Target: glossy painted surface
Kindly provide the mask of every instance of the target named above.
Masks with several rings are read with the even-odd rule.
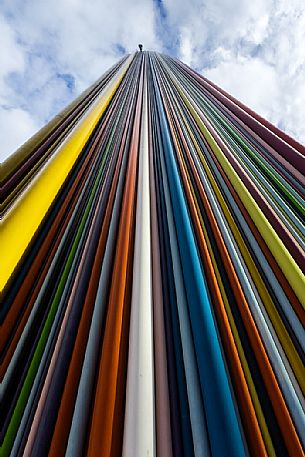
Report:
[[[253,456],[304,456],[305,442],[305,204],[304,147],[179,61],[154,52],[138,52],[121,60],[5,163],[1,235],[1,288],[2,292],[0,354],[0,456],[128,456],[194,457]]]

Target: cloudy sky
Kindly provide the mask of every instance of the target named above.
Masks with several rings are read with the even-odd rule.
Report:
[[[89,2],[82,0],[0,0],[0,160],[1,162],[124,54],[135,51],[139,42],[143,43],[145,48],[160,51],[177,57],[235,96],[301,142],[305,144],[305,13],[304,0],[93,0]]]

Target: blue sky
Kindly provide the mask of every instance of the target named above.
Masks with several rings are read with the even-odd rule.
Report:
[[[40,0],[0,0],[0,161],[8,156],[51,118],[97,78],[126,52],[133,52],[141,41],[146,49],[152,49],[176,56],[216,83],[300,141],[305,143],[305,17],[304,0],[188,0],[90,0],[90,4],[82,0],[59,0],[55,2]]]

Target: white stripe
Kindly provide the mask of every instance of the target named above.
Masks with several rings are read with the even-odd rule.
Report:
[[[138,188],[136,218],[135,249],[134,254],[133,283],[131,307],[128,365],[123,452],[123,457],[132,457],[155,456],[155,450],[154,373],[153,344],[152,301],[151,258],[150,207],[149,180],[148,131],[147,81],[145,76],[144,86],[139,159]]]

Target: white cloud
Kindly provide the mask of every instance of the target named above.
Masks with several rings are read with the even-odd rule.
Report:
[[[22,71],[24,67],[24,57],[16,42],[16,38],[14,30],[10,26],[0,14],[1,45],[1,54],[0,77],[2,78],[6,76],[9,72],[16,71]]]
[[[37,131],[39,127],[32,118],[29,113],[21,109],[18,108],[14,109],[0,109],[0,124],[2,133],[1,137],[1,141],[0,162],[3,162],[7,156],[4,151],[13,151],[17,145],[21,145]]]
[[[260,40],[255,42],[259,47],[251,47],[251,41],[248,49],[244,46],[236,53],[223,48],[219,48],[215,50],[214,56],[218,56],[218,62],[211,68],[202,70],[206,77],[210,79],[272,122],[303,143],[305,143],[305,56],[304,48],[305,38],[305,11],[302,3],[297,0],[288,1],[278,0],[274,3],[273,10],[269,15],[262,15],[258,23],[260,30],[249,35],[253,41],[260,36]]]
[[[123,5],[120,0],[92,0],[89,4],[81,0],[59,0],[52,6],[49,1],[39,0],[30,0],[26,2],[19,0],[4,0],[0,9],[1,19],[0,25],[1,47],[5,49],[0,54],[0,111],[2,117],[9,116],[9,124],[13,111],[19,109],[26,114],[25,124],[30,125],[27,121],[31,118],[31,125],[41,126],[94,81],[126,52],[134,52],[137,48],[138,43],[143,42],[146,48],[162,49],[155,28],[155,5],[149,0],[126,0]],[[24,139],[24,135],[16,133],[13,137],[0,143],[1,158],[6,157],[16,149]],[[11,135],[0,126],[0,137]]]
[[[2,120],[7,116],[9,125],[14,112],[18,117],[18,127],[6,129],[0,123],[0,137],[7,137],[0,142],[0,151],[2,159],[13,152],[33,129],[41,126],[97,78],[125,52],[133,52],[141,41],[145,48],[171,52],[218,84],[275,124],[279,125],[300,141],[305,142],[305,51],[305,11],[302,0],[208,0],[162,0],[163,17],[156,0],[91,0],[90,5],[82,0],[59,0],[53,4],[45,0],[2,0],[0,11],[0,30],[1,42],[0,65],[0,113]]]
[[[270,103],[270,99],[278,101],[281,94],[278,86],[275,72],[273,67],[265,63],[261,59],[255,58],[251,59],[247,58],[241,58],[234,60],[228,60],[221,63],[216,67],[206,71],[205,76],[216,84],[229,92],[234,96],[238,96],[240,100],[252,107],[255,111],[259,111],[263,117],[274,117],[273,122],[276,117],[276,111],[271,113]]]
[[[187,2],[183,0],[164,0],[168,13],[168,21],[171,27],[175,28],[180,43],[178,53],[180,58],[263,116],[286,131],[300,141],[305,143],[305,15],[304,0],[256,0],[252,2],[245,0],[191,0]]]
[[[180,47],[180,53],[179,58],[185,63],[190,66],[192,62],[192,46],[191,35],[189,29],[185,28],[181,28]]]

